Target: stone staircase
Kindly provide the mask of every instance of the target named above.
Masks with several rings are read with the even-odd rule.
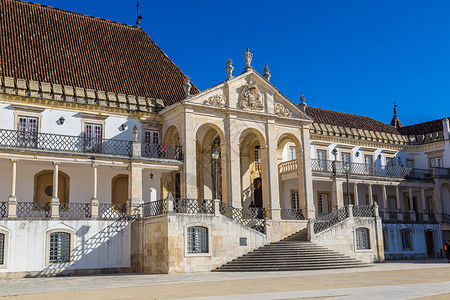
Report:
[[[244,272],[267,271],[291,271],[314,270],[327,269],[348,268],[365,267],[370,265],[344,255],[307,241],[307,231],[303,230],[280,241],[263,246],[213,270],[217,272]]]

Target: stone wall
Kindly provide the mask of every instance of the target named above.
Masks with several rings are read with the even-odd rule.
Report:
[[[266,233],[267,231],[267,240],[270,242],[276,242],[302,230],[307,228],[308,221],[304,220],[305,221],[289,220],[267,220]]]
[[[248,252],[266,244],[267,240],[265,235],[242,225],[234,221],[223,216],[201,215],[186,215],[179,214],[155,217],[143,220],[143,230],[142,235],[144,238],[142,249],[142,271],[149,273],[176,273],[209,271]],[[187,243],[186,236],[187,228],[191,226],[202,226],[208,228],[208,253],[195,254],[187,253]],[[134,250],[139,249],[139,243],[137,240],[132,247],[134,253],[136,258],[140,256]],[[240,238],[246,239],[246,245],[240,246]]]
[[[365,262],[370,262],[383,261],[384,259],[381,225],[379,218],[373,218],[351,217],[313,236],[311,241],[317,244],[321,245],[330,249]],[[359,227],[364,227],[369,229],[370,245],[370,249],[364,250],[360,250],[356,249],[355,230]]]

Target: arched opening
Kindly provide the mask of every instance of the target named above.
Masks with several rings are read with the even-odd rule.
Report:
[[[226,148],[225,150],[224,136],[221,130],[216,126],[212,124],[203,124],[197,130],[196,134],[197,184],[197,194],[199,199],[212,199],[216,198],[225,201],[226,197],[226,183],[225,168],[226,170],[225,156]]]
[[[173,171],[171,172],[167,172],[162,174],[161,179],[161,196],[164,200],[168,195],[170,191],[174,198],[181,198],[181,175],[179,171]],[[167,129],[164,135],[163,144],[168,145],[179,146],[181,145],[180,138],[180,134],[177,127],[171,124]]]
[[[34,176],[34,195],[33,202],[38,203],[50,203],[53,196],[53,170],[45,170],[38,173]],[[60,203],[69,203],[69,197],[70,177],[65,173],[59,170],[58,177],[58,196]]]
[[[440,189],[441,197],[440,197],[442,208],[442,212],[448,214],[450,214],[450,188],[449,184],[445,183],[443,184],[442,184]]]
[[[241,187],[242,205],[245,208],[255,209],[260,211],[264,208],[269,208],[267,189],[267,176],[266,172],[267,158],[264,139],[261,133],[254,129],[247,129],[242,132],[239,141],[239,150]]]
[[[112,196],[111,203],[114,205],[124,205],[127,203],[128,197],[128,182],[129,178],[127,174],[119,174],[112,179]]]

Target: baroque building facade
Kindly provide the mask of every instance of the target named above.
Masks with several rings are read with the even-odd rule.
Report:
[[[234,77],[232,60],[226,61],[227,78],[222,83],[200,92],[140,28],[21,1],[0,0],[2,35],[0,39],[0,212],[0,273],[1,277],[131,271],[161,273],[207,271],[215,269],[248,252],[300,232],[306,233],[306,240],[365,262],[393,259],[439,257],[442,242],[450,238],[450,197],[449,118],[403,127],[395,112],[390,125],[369,118],[307,106],[303,94],[299,106],[287,98],[271,83],[267,64],[262,76],[252,68],[249,48],[244,54],[245,70]]]

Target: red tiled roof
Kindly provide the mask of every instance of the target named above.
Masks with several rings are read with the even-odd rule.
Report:
[[[14,0],[0,0],[0,76],[11,77],[80,87],[117,93],[161,99],[168,105],[184,99],[185,93],[183,89],[184,75],[159,47],[151,39],[142,29],[136,27],[26,2]],[[194,85],[191,90],[191,95],[200,92]]]
[[[427,122],[403,127],[398,129],[401,134],[406,135],[423,135],[429,133],[439,132],[443,131],[443,121],[444,120],[440,119],[439,120],[435,120]]]
[[[359,129],[389,133],[394,134],[400,134],[395,127],[368,117],[357,115],[345,113],[306,106],[306,113],[312,118],[315,123],[319,123],[340,126]]]

